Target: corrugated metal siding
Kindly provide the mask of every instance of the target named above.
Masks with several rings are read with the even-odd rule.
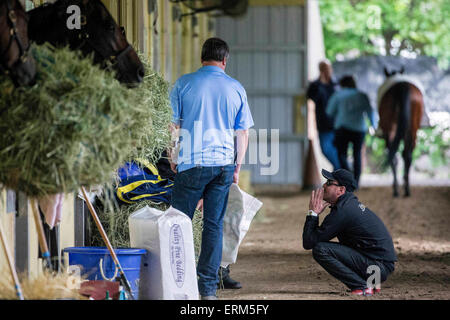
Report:
[[[302,5],[272,5],[251,6],[247,15],[242,18],[236,18],[224,17],[217,20],[216,34],[229,44],[231,52],[227,67],[227,73],[241,82],[246,90],[255,125],[254,129],[278,129],[280,134],[279,157],[279,172],[274,175],[261,175],[261,169],[268,166],[262,164],[258,155],[258,164],[254,165],[245,164],[244,168],[252,171],[252,182],[258,184],[302,184],[302,173],[305,145],[305,136],[295,134],[295,105],[298,96],[304,92],[306,84],[306,8]],[[246,160],[249,164],[249,151]],[[267,152],[271,155],[271,147]],[[255,147],[250,145],[248,150]]]

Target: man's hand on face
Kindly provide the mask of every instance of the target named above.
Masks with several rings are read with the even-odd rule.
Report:
[[[323,199],[323,188],[319,188],[321,189],[313,190],[312,192],[309,205],[309,209],[313,211],[318,214],[321,214],[324,210],[329,204],[325,201]]]

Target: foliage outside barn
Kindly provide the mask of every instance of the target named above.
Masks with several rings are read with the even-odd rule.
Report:
[[[450,82],[449,64],[450,60],[450,41],[448,32],[449,26],[450,2],[444,0],[430,1],[418,1],[412,0],[392,1],[370,0],[363,1],[355,0],[341,0],[337,1],[319,1],[327,57],[333,61],[333,67],[337,78],[345,74],[353,74],[356,78],[358,87],[369,95],[373,107],[376,107],[376,89],[384,81],[383,66],[396,70],[405,65],[405,74],[412,75],[425,86],[425,106],[430,118],[430,126],[419,130],[413,157],[414,170],[430,177],[450,178],[450,173],[447,168],[449,164],[450,140],[448,132],[450,125],[450,110],[448,86]],[[380,137],[366,135],[367,163],[366,172],[375,173],[388,172],[389,167],[380,165],[386,158],[384,141]]]

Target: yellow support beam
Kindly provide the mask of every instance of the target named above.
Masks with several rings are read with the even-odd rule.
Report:
[[[13,262],[14,262],[14,254],[15,234],[14,230],[15,230],[15,212],[7,212],[7,193],[5,188],[0,193],[0,224],[2,225],[2,229],[10,252],[11,253]],[[1,242],[0,244],[0,270],[8,270],[7,259],[5,254]]]
[[[59,242],[61,250],[65,248],[75,246],[75,197],[74,193],[64,194],[64,199],[62,205],[62,213],[61,222],[59,228],[60,237]]]
[[[158,38],[158,59],[159,73],[165,77],[166,69],[166,55],[164,33],[168,31],[165,25],[164,12],[164,0],[158,0],[158,20],[157,24]]]
[[[149,62],[153,62],[154,51],[153,44],[154,46],[154,27],[153,25],[155,17],[155,13],[154,11],[151,13],[146,12],[148,27],[147,39],[148,43],[147,48],[148,46],[148,54]],[[147,7],[149,11],[151,9]],[[152,64],[152,66],[153,68],[153,63]]]
[[[192,39],[191,37],[192,46],[191,67],[191,72],[197,70],[201,65],[201,55],[200,32],[199,19],[199,15],[194,15],[192,18],[191,22],[192,26]]]
[[[191,65],[192,59],[191,60],[192,52],[192,25],[191,16],[187,16],[182,19],[182,45],[183,49],[182,58],[182,74],[184,74],[188,73],[192,71]]]
[[[173,4],[168,1],[164,1],[163,6],[164,14],[163,18],[164,30],[163,36],[164,42],[163,44],[164,48],[163,53],[164,51],[164,77],[167,81],[172,82],[172,77],[173,69],[172,58],[173,46],[172,48],[173,40],[173,33],[172,12],[172,8]]]
[[[181,14],[181,8],[179,4],[173,4],[171,10],[171,40],[172,38],[171,45],[171,54],[172,76],[172,83],[176,81],[181,75],[182,70],[181,69],[181,62],[182,64],[181,58],[183,50],[182,43],[182,24],[179,18]]]
[[[151,23],[151,15],[148,14],[149,10],[148,4],[149,5],[148,1],[138,1],[135,8],[137,17],[136,29],[138,43],[136,48],[141,52],[148,58],[152,57],[151,56],[151,41],[150,43],[151,29],[150,25]]]
[[[208,15],[206,14],[201,14],[197,17],[199,17],[199,38],[200,54],[201,56],[201,47],[208,37],[207,38],[208,19]]]
[[[31,202],[27,201],[27,213],[28,223],[27,221],[28,229],[28,276],[32,278],[36,278],[40,274],[42,273],[42,259],[38,259],[39,248],[39,244],[35,221],[32,212]]]
[[[126,0],[122,0],[119,4],[119,20],[117,21],[119,25],[125,27],[126,35],[128,42],[133,45],[138,42],[135,36],[135,30],[133,20],[134,22],[134,5],[135,5],[134,1]]]

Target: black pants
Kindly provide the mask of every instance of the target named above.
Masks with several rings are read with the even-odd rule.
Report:
[[[333,242],[319,242],[313,249],[312,253],[315,260],[330,274],[342,282],[349,288],[352,290],[367,288],[367,281],[375,272],[368,267],[372,266],[379,267],[380,275],[379,279],[380,283],[385,281],[390,273],[394,270],[394,262],[385,262],[377,260],[372,260],[359,252],[349,247]],[[375,281],[369,281],[371,285]]]
[[[365,136],[365,132],[354,131],[343,128],[336,129],[335,138],[335,143],[337,150],[340,163],[343,169],[350,170],[347,160],[347,154],[350,141],[353,146],[353,170],[354,178],[359,186],[359,180],[361,173],[361,152],[364,141]]]

